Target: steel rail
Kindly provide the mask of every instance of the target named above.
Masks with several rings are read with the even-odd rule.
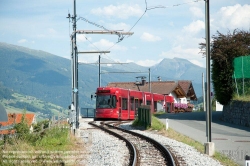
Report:
[[[136,166],[137,164],[137,156],[136,149],[132,143],[125,138],[118,134],[103,127],[104,126],[99,126],[96,124],[93,123],[95,122],[89,122],[89,124],[101,129],[110,134],[113,135],[119,139],[120,139],[126,142],[126,146],[127,146],[130,152],[129,166]]]
[[[174,158],[171,153],[165,146],[153,139],[138,133],[124,129],[110,125],[111,124],[104,124],[107,126],[111,128],[114,128],[130,134],[135,135],[150,142],[158,148],[166,158],[167,160],[168,166],[176,166]]]

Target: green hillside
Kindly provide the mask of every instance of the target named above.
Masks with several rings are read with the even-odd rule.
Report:
[[[51,103],[45,102],[38,99],[36,97],[24,95],[19,94],[12,91],[0,84],[0,102],[4,107],[8,113],[23,113],[25,110],[27,113],[31,112],[36,114],[36,116],[37,120],[48,119],[49,119],[53,116],[61,117],[66,118],[68,110],[64,108]]]
[[[0,80],[3,85],[9,88],[18,93],[33,96],[47,102],[51,102],[66,108],[71,102],[71,79],[70,60],[44,52],[40,51],[32,50],[21,47],[0,43],[0,53],[1,57],[0,74]],[[89,78],[89,82],[93,85],[93,80],[91,83],[91,74],[83,74],[80,70],[78,74],[84,75]],[[81,82],[84,80],[80,79],[79,81]],[[83,96],[83,93],[79,94]]]
[[[8,44],[0,42],[0,55],[1,59],[0,64],[0,83],[15,93],[24,95],[25,96],[32,96],[42,101],[59,105],[66,110],[71,102],[71,63],[70,59],[63,58],[49,53],[38,50],[34,50],[23,47]],[[157,77],[161,76],[162,80],[192,80],[197,97],[201,96],[201,76],[199,77],[203,71],[205,74],[205,69],[195,65],[184,59],[174,58],[173,60],[165,59],[160,63],[151,68],[151,81],[157,81]],[[79,64],[79,79],[78,83],[79,87],[79,107],[94,107],[95,103],[90,97],[95,91],[98,86],[98,65],[88,64]],[[101,65],[101,72],[122,72],[126,71],[141,72],[145,73],[135,73],[131,74],[125,73],[107,73],[101,75],[101,85],[105,86],[110,82],[135,82],[137,76],[146,76],[148,81],[148,68],[140,66],[134,63],[127,64]]]

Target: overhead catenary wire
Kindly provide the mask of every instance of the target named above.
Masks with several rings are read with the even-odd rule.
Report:
[[[146,13],[149,9],[150,10],[160,8],[166,8],[175,7],[188,4],[191,3],[193,3],[201,1],[202,0],[198,0],[182,3],[177,4],[170,6],[163,6],[161,5],[153,7],[148,8],[147,4],[147,0],[145,0],[145,10],[144,12],[140,17],[129,30],[128,32],[132,32],[131,31],[137,24],[142,18]],[[117,41],[119,42],[114,43],[114,45],[113,45],[106,50],[109,50],[121,41]],[[127,36],[127,38],[129,37],[131,36]]]
[[[101,50],[95,45],[84,35],[85,39],[94,47],[99,51]],[[108,51],[108,50],[107,49],[107,51]]]
[[[195,0],[188,2],[180,3],[169,6],[165,6],[161,5],[148,7],[147,0],[145,0],[145,10],[139,18],[132,26],[129,30],[128,32],[131,32],[132,30],[138,23],[143,17],[146,13],[147,11],[155,9],[165,8],[169,8],[176,7],[192,3],[196,3],[201,1],[203,0]],[[83,17],[80,17],[76,20],[79,21],[77,20],[82,20],[86,22],[99,28],[103,29],[107,31],[111,31],[110,30],[101,25],[98,24],[94,22],[90,21],[87,19]],[[107,49],[104,51],[109,51],[116,45],[125,39],[126,38],[117,31],[118,37],[118,41],[116,42],[111,46]],[[84,36],[87,41],[93,46],[97,49],[100,50],[100,49],[91,42],[90,41],[86,36]],[[127,38],[129,37],[131,36],[127,36]]]

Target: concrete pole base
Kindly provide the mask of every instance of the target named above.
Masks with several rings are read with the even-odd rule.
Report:
[[[76,137],[80,137],[80,129],[75,129],[75,135]]]
[[[204,143],[205,150],[205,154],[210,155],[208,156],[213,156],[215,152],[215,146],[213,142],[206,142],[208,143]]]

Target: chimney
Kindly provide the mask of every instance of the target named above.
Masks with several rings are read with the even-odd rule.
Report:
[[[161,77],[160,76],[157,77],[159,82],[160,80],[161,82]]]
[[[146,80],[144,79],[142,79],[142,86],[145,85]]]
[[[142,86],[145,85],[146,81],[145,77],[146,78],[145,76],[139,76],[135,78],[138,78],[136,79],[141,78],[141,82],[140,82],[137,80],[135,84],[138,86]]]

